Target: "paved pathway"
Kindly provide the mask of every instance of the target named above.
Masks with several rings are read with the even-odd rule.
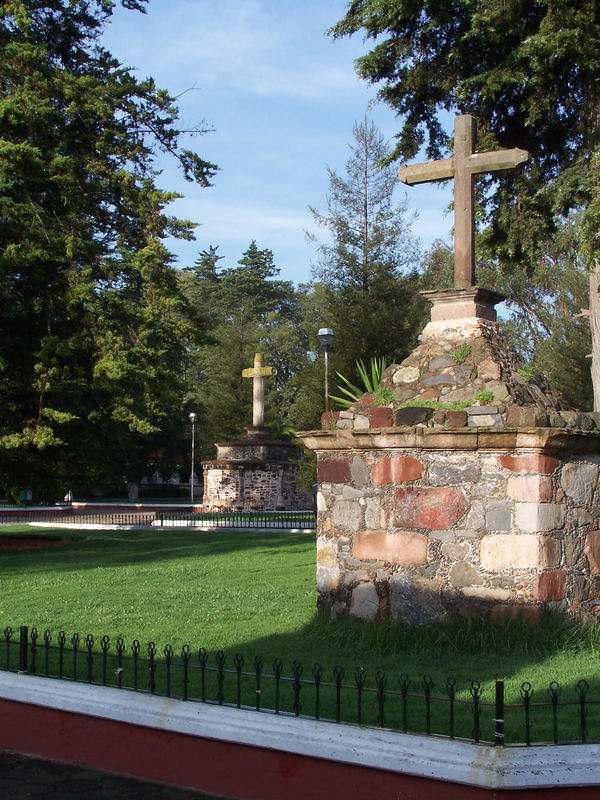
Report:
[[[10,753],[0,751],[0,799],[5,800],[28,800],[32,798],[36,800],[209,800],[208,796],[192,791],[177,789],[137,780],[117,777],[86,769],[82,769],[20,756]]]

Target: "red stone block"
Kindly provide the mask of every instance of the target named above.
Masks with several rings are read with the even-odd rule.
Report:
[[[507,490],[510,497],[521,501],[530,502],[547,503],[552,501],[553,497],[552,477],[545,475],[518,474],[518,476],[510,477],[507,483]]]
[[[506,419],[505,424],[507,428],[518,428],[520,424],[520,407],[515,405],[510,405],[507,410],[506,415]]]
[[[394,494],[394,526],[402,528],[424,528],[432,530],[441,530],[452,528],[462,517],[470,505],[462,489],[447,487],[396,487]]]
[[[368,413],[370,420],[370,427],[374,428],[389,427],[393,426],[393,420],[392,409],[385,407],[372,407]]]
[[[506,454],[499,456],[499,463],[506,468],[514,472],[525,472],[547,474],[553,473],[559,463],[557,459],[541,454],[527,454],[516,456]]]
[[[371,478],[373,485],[382,485],[417,480],[422,476],[424,469],[423,464],[416,459],[411,457],[393,457],[391,458],[383,458],[374,466],[371,472]]]
[[[463,410],[448,410],[446,413],[446,426],[449,428],[456,429],[466,427],[468,424],[468,418],[467,413]]]
[[[426,535],[410,532],[400,532],[393,534],[388,533],[384,530],[370,530],[355,534],[353,545],[353,556],[361,560],[373,560],[396,564],[415,565],[427,563],[427,539]]]
[[[317,478],[319,483],[327,482],[334,483],[348,483],[351,477],[350,462],[349,458],[343,458],[339,459],[332,459],[319,461],[317,468]]]
[[[559,600],[565,597],[566,591],[566,570],[552,570],[539,573],[536,577],[536,581],[534,591],[534,596],[536,600],[543,602]]]

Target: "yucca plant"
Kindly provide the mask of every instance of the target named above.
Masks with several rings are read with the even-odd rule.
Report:
[[[338,372],[335,373],[344,385],[338,385],[338,390],[346,396],[339,396],[329,395],[330,399],[336,403],[340,408],[345,409],[349,408],[352,404],[361,398],[365,393],[376,392],[387,365],[385,358],[371,357],[368,369],[362,359],[356,360],[356,367],[363,386],[359,387],[350,382],[345,376]]]

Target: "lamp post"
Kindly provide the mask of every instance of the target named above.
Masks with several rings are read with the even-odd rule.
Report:
[[[334,334],[331,328],[320,328],[317,334],[317,337],[324,351],[325,361],[325,412],[329,412],[328,389],[328,353],[334,338]]]
[[[197,417],[196,412],[192,412],[188,415],[192,426],[191,449],[191,465],[190,488],[191,503],[193,506],[194,500],[194,465],[195,457],[194,459],[195,441],[195,424]]]

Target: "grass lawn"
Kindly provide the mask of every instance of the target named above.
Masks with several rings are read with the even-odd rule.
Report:
[[[85,634],[121,636],[129,643],[136,637],[143,643],[152,640],[160,646],[170,643],[177,649],[185,643],[210,650],[248,647],[255,641],[275,634],[293,634],[308,624],[314,616],[314,537],[278,531],[209,531],[163,529],[131,531],[70,531],[18,526],[0,529],[0,547],[3,536],[23,535],[48,538],[65,537],[74,540],[60,547],[0,552],[0,624],[26,625]]]
[[[157,643],[157,659],[169,643],[178,655],[186,643],[195,655],[201,647],[209,651],[209,664],[214,665],[216,651],[224,650],[227,668],[233,668],[234,654],[243,653],[246,669],[252,669],[255,656],[260,654],[269,673],[274,659],[280,657],[289,676],[294,659],[303,663],[303,677],[311,677],[315,661],[324,666],[323,681],[331,681],[335,664],[345,667],[344,683],[352,683],[357,666],[365,667],[367,685],[374,687],[377,670],[385,670],[387,691],[397,690],[401,672],[410,678],[410,691],[421,692],[424,675],[432,676],[434,694],[445,695],[448,676],[458,680],[458,700],[471,699],[471,680],[480,681],[483,701],[494,702],[494,680],[505,679],[507,702],[519,701],[524,680],[534,685],[533,701],[548,701],[547,687],[552,680],[561,683],[560,701],[575,697],[577,680],[584,679],[590,684],[588,699],[600,698],[600,638],[597,627],[569,626],[549,617],[536,630],[513,622],[500,626],[472,618],[426,629],[410,629],[400,625],[362,626],[349,621],[325,622],[316,618],[315,557],[314,534],[293,534],[283,531],[211,531],[160,529],[149,531],[70,531],[16,526],[0,528],[0,629],[25,625],[55,634],[64,629],[68,642],[73,633],[92,634],[97,642],[107,634],[113,643],[121,635],[129,649],[134,639],[140,640],[143,655],[148,641]],[[43,549],[1,550],[2,538],[18,536],[70,539],[65,545]],[[561,739],[577,737],[577,708],[568,707],[568,726],[561,726]],[[588,738],[600,739],[600,721],[594,705],[588,707]],[[516,739],[524,734],[520,710],[512,725]],[[433,706],[433,721],[446,714],[445,706]],[[402,726],[397,716],[385,722]],[[355,702],[348,696],[347,707]]]

